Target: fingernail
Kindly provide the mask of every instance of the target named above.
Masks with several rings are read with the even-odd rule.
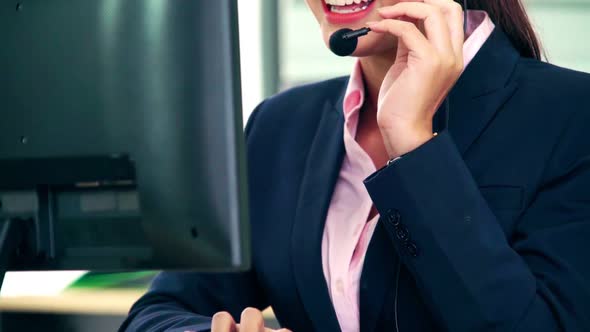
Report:
[[[372,26],[380,22],[376,21],[369,21],[367,22],[366,23],[367,26]]]

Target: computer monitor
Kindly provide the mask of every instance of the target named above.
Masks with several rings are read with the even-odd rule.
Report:
[[[247,221],[247,188],[241,107],[237,11],[236,0],[195,1],[179,0],[30,0],[26,1],[0,0],[0,221],[0,270],[73,270],[194,269],[204,271],[223,271],[240,270],[249,267],[249,229]]]

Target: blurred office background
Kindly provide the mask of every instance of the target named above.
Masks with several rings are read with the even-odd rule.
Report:
[[[350,71],[352,59],[343,59],[335,57],[326,49],[318,32],[318,27],[313,17],[309,14],[304,0],[281,0],[279,4],[278,16],[280,37],[277,41],[280,61],[278,77],[280,82],[279,87],[285,87],[307,82],[319,80],[340,75],[347,75]],[[586,31],[590,30],[590,0],[524,0],[531,17],[544,45],[551,63],[584,71],[590,71],[590,44],[584,36]]]
[[[305,83],[348,74],[354,59],[335,57],[326,49],[320,36],[317,24],[305,5],[305,0],[238,0],[240,13],[242,72],[243,115],[245,122],[254,107],[264,98],[289,87]],[[36,329],[40,324],[44,324],[44,332],[58,331],[63,332],[114,331],[125,315],[132,302],[144,292],[155,272],[144,272],[121,274],[86,273],[86,271],[73,272],[29,273],[9,273],[0,296],[0,310],[5,331],[16,331],[14,324],[19,324],[19,330],[28,330],[23,324],[30,324],[28,329]],[[525,0],[530,15],[547,53],[548,61],[557,65],[590,72],[590,44],[585,36],[590,29],[590,0]],[[154,2],[171,0],[144,0]]]

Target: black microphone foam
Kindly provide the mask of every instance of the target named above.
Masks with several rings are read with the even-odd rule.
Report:
[[[358,42],[358,38],[347,38],[349,39],[344,38],[344,35],[353,31],[353,30],[347,28],[343,28],[333,33],[330,38],[329,45],[331,51],[335,54],[339,56],[348,56],[354,53],[356,49]]]

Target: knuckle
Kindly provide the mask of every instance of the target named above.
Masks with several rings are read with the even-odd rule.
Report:
[[[227,312],[218,312],[213,315],[211,323],[211,327],[212,331],[215,331],[224,330],[231,326],[235,323],[232,316]]]
[[[224,320],[232,318],[230,314],[229,313],[224,311],[225,312],[218,312],[213,315],[212,319],[215,320]]]
[[[242,315],[256,315],[259,311],[255,308],[251,307],[247,307],[242,311]]]
[[[433,10],[433,15],[440,16],[438,17],[443,17],[444,15],[444,14],[443,10],[439,7],[434,7]]]
[[[241,315],[241,320],[243,321],[247,321],[258,322],[258,321],[262,322],[262,316],[261,312],[257,309],[255,308],[249,307],[245,309],[244,309]]]
[[[443,65],[445,68],[450,70],[454,70],[456,66],[456,62],[454,58],[455,57],[446,57],[443,61]]]

